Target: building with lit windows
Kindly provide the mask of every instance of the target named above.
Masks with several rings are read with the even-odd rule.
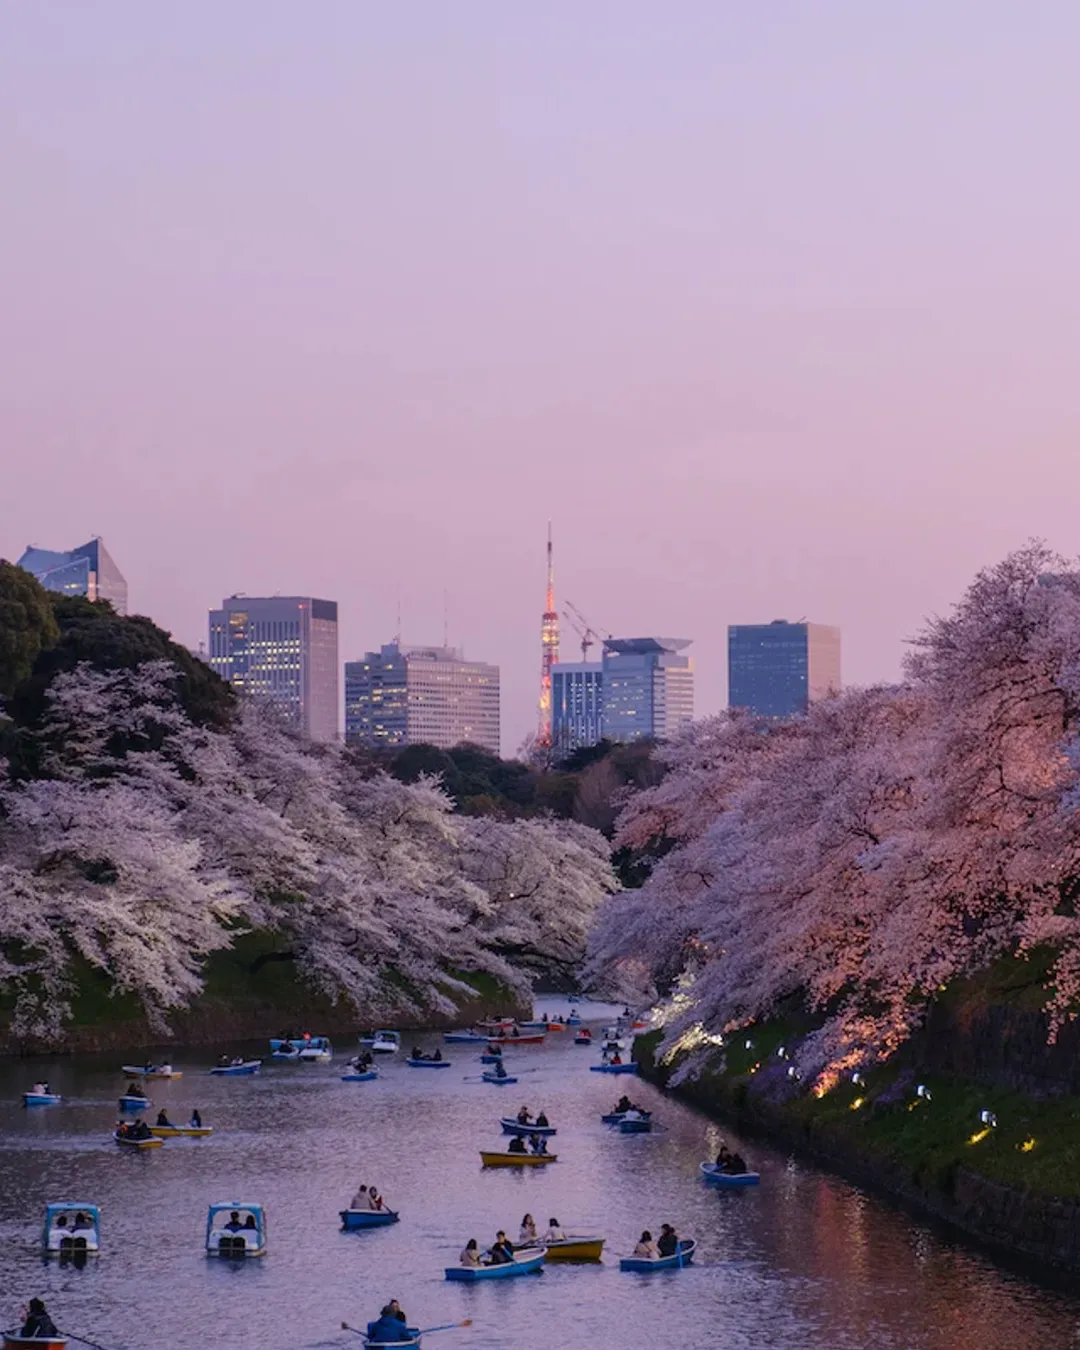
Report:
[[[691,644],[688,639],[646,637],[626,639],[605,638],[602,662],[602,736],[608,740],[622,742],[644,739],[664,740],[674,737],[693,720],[694,682],[692,659],[681,653]]]
[[[359,660],[345,663],[345,725],[347,742],[375,747],[398,747],[415,744],[430,744],[447,750],[466,741],[500,754],[500,667],[466,659],[458,648],[405,645],[395,641]]]
[[[129,586],[99,538],[65,553],[27,546],[17,565],[34,575],[46,589],[66,595],[83,596],[92,601],[109,601],[118,614],[127,615]]]
[[[562,758],[580,748],[593,746],[603,739],[603,666],[601,662],[554,663],[551,670],[552,686],[552,747],[556,756]]]
[[[318,742],[332,742],[339,737],[338,603],[309,597],[279,597],[257,598],[238,595],[225,598],[220,609],[209,611],[209,665],[238,691],[270,701],[290,723]]]
[[[839,691],[841,687],[841,637],[840,628],[811,623],[776,620],[768,624],[728,626],[729,707],[746,709],[762,717],[784,718],[805,714],[811,704]]]

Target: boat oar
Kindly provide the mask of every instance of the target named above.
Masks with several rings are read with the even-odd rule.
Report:
[[[110,1350],[110,1347],[104,1346],[97,1342],[68,1331],[58,1333],[67,1339],[76,1341],[95,1350]]]

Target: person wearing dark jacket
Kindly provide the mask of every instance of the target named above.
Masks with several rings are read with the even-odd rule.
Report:
[[[20,1337],[42,1337],[55,1336],[59,1334],[56,1327],[48,1313],[42,1300],[38,1298],[32,1298],[29,1302],[26,1319],[20,1331]]]
[[[368,1324],[368,1344],[373,1345],[392,1345],[413,1340],[402,1316],[398,1315],[391,1303],[383,1308],[378,1320]]]
[[[661,1257],[669,1257],[675,1255],[678,1250],[678,1239],[675,1229],[669,1224],[665,1223],[661,1227],[661,1231],[657,1243],[658,1252]]]
[[[496,1241],[489,1250],[490,1264],[495,1265],[507,1264],[513,1262],[514,1258],[513,1248],[503,1230],[499,1230],[496,1236]]]

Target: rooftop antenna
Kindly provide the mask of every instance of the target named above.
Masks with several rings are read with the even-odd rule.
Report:
[[[448,591],[444,588],[443,598],[444,604],[443,647],[449,647],[448,634]]]
[[[397,603],[397,617],[396,630],[394,638],[394,643],[400,646],[402,639],[401,601],[399,596]]]

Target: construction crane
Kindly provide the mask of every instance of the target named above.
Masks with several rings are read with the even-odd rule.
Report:
[[[588,662],[588,650],[595,643],[603,644],[605,639],[589,622],[581,612],[567,599],[565,603],[564,616],[580,637],[583,663]]]

